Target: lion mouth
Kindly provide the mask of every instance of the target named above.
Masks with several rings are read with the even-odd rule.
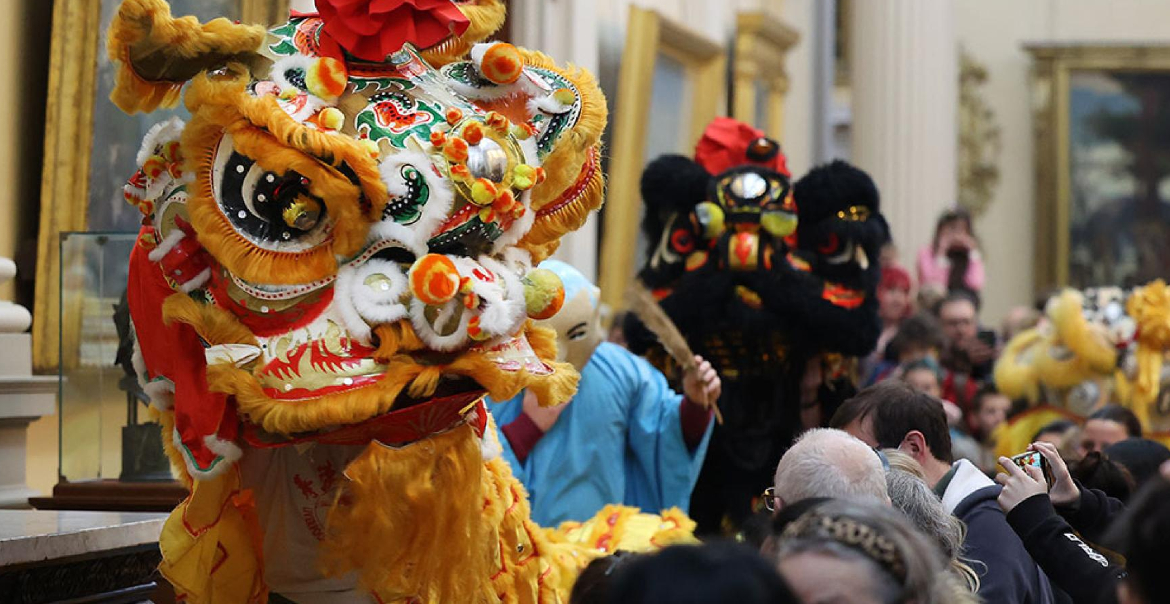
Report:
[[[486,409],[483,402],[484,391],[472,380],[462,379],[447,382],[432,396],[425,399],[414,399],[405,395],[399,397],[393,410],[354,424],[326,427],[319,430],[284,435],[268,431],[252,423],[244,423],[242,434],[252,447],[268,448],[311,443],[328,445],[361,446],[375,441],[392,446],[401,446],[450,429],[466,422],[474,424],[481,434],[486,421]]]

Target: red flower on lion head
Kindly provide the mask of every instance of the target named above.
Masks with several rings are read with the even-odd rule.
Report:
[[[317,9],[324,24],[324,32],[354,57],[362,60],[380,62],[408,42],[420,48],[427,48],[452,35],[459,35],[468,28],[469,21],[452,0],[316,0]]]

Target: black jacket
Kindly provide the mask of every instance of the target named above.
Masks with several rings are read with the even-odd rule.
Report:
[[[1099,543],[1112,523],[1125,509],[1125,505],[1118,499],[1110,497],[1100,490],[1086,488],[1078,481],[1074,481],[1080,493],[1080,499],[1071,506],[1056,506],[1056,511],[1084,538],[1095,543]]]
[[[1002,488],[997,484],[972,491],[955,508],[953,514],[967,525],[967,534],[964,546],[964,557],[975,562],[972,566],[979,576],[980,584],[978,594],[984,602],[1000,604],[1045,604],[1055,601],[1049,580],[1033,560],[1021,539],[1008,523],[996,500]]]
[[[1064,518],[1057,514],[1047,494],[1038,494],[1022,501],[1007,516],[1007,521],[1022,540],[1027,550],[1052,581],[1053,585],[1070,595],[1075,604],[1115,604],[1117,585],[1125,575],[1124,568],[1112,565],[1107,558],[1083,541]],[[1082,495],[1091,490],[1082,488]]]

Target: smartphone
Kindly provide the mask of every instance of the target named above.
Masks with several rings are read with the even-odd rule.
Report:
[[[993,330],[985,329],[979,331],[977,334],[977,338],[986,345],[991,348],[995,348],[997,340],[996,332]]]
[[[1027,466],[1032,466],[1041,470],[1047,485],[1051,487],[1053,480],[1052,473],[1047,459],[1038,451],[1028,451],[1014,456],[1010,459],[1019,467],[1024,468]]]

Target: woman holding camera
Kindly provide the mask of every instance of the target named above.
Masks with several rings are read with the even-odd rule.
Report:
[[[938,220],[932,243],[920,250],[917,260],[918,281],[920,289],[933,291],[942,294],[955,289],[963,289],[976,293],[980,292],[984,284],[985,276],[983,263],[973,228],[970,214],[965,209],[957,208],[943,213]]]

